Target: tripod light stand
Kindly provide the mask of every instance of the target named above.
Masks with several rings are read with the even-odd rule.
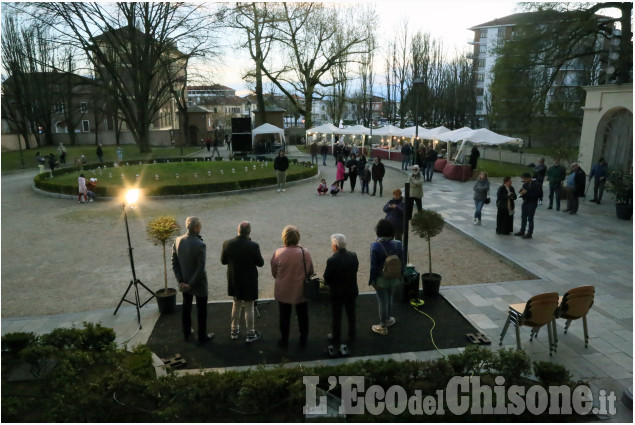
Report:
[[[135,304],[139,329],[143,328],[142,327],[140,315],[140,308],[149,302],[155,296],[154,292],[139,280],[136,276],[133,254],[133,249],[131,245],[127,215],[126,210],[126,206],[131,206],[136,202],[139,196],[139,189],[130,189],[125,196],[125,203],[122,203],[122,209],[125,223],[128,246],[129,259],[133,278],[130,282],[126,290],[113,314],[115,315],[124,301],[130,304]],[[148,291],[152,295],[141,305],[138,285],[140,285]],[[134,288],[134,301],[129,301],[126,297],[131,288]]]

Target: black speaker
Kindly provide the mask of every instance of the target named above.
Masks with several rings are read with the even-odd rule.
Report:
[[[251,131],[251,118],[233,118],[231,119],[232,127],[232,133],[250,133]]]
[[[248,151],[252,151],[252,143],[251,134],[242,134],[232,134],[232,139],[231,148],[233,152],[242,151],[240,152]]]

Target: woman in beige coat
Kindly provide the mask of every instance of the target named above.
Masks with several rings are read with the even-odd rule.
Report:
[[[424,179],[420,171],[419,165],[415,164],[412,168],[413,173],[409,179],[410,186],[408,202],[408,217],[411,217],[413,207],[413,203],[416,203],[418,212],[422,210],[423,184]]]
[[[299,245],[300,233],[295,226],[287,225],[282,232],[282,241],[284,246],[276,250],[270,261],[272,274],[275,279],[274,290],[274,298],[279,302],[279,324],[281,335],[278,345],[282,348],[287,348],[289,336],[291,311],[294,304],[300,332],[299,347],[305,348],[308,336],[308,304],[304,294],[305,268],[308,275],[314,273],[310,252]]]

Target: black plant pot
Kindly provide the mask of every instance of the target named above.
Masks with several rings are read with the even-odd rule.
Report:
[[[440,285],[442,277],[438,274],[432,273],[426,273],[421,275],[424,297],[430,297],[437,296],[439,293]]]
[[[630,220],[632,216],[633,211],[633,207],[632,204],[620,203],[616,203],[616,214],[618,219],[626,220]]]
[[[177,290],[171,288],[166,289],[161,289],[155,292],[156,297],[159,310],[160,314],[170,314],[174,312],[176,308],[176,300]]]

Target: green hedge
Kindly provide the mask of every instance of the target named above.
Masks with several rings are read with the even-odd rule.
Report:
[[[144,187],[144,191],[147,196],[157,196],[178,195],[212,193],[254,188],[272,185],[276,184],[276,178],[272,171],[267,177],[246,177],[236,181],[218,181],[204,182],[206,178],[201,170],[201,183],[188,183],[176,184],[168,182],[164,184]],[[38,174],[34,179],[35,187],[48,192],[72,195],[77,195],[77,185],[75,181],[70,182],[66,175],[71,174],[77,176],[83,172],[87,178],[92,177],[91,170],[96,170],[98,166],[94,165],[81,170],[76,167],[66,168],[56,176],[62,178],[49,178],[49,172]],[[318,171],[317,167],[311,168],[311,162],[300,162],[294,161],[287,175],[288,182],[306,179],[316,175]],[[96,196],[118,197],[123,186],[108,184],[110,185],[96,185]],[[214,167],[230,166],[234,163],[226,161],[222,164],[206,161],[195,161],[191,159],[170,162],[170,166],[179,165],[183,162],[198,162],[197,166],[206,168]],[[236,167],[251,166],[255,163],[247,162],[236,162]],[[107,164],[109,174],[113,170],[119,171],[126,168],[114,168],[111,164]],[[154,164],[154,161],[138,161],[135,165],[141,162],[145,164]],[[153,166],[162,167],[158,164]]]
[[[502,350],[495,352],[476,346],[468,346],[462,353],[430,361],[361,361],[333,366],[278,367],[271,369],[261,367],[248,371],[176,376],[172,375],[156,379],[152,370],[150,352],[146,346],[137,346],[130,353],[115,348],[113,330],[85,323],[83,329],[56,329],[49,334],[34,338],[32,334],[8,334],[3,337],[2,420],[12,422],[303,422],[306,391],[303,376],[319,376],[318,387],[338,397],[342,395],[340,385],[330,388],[329,377],[354,376],[364,377],[365,390],[374,384],[386,389],[394,385],[400,385],[409,397],[419,390],[421,396],[434,395],[454,376],[479,376],[483,385],[493,385],[495,375],[505,376],[505,386],[537,384],[524,377],[532,370],[528,354],[515,350]],[[544,387],[552,383],[575,386],[564,367],[544,362],[538,362],[534,364],[534,374],[545,378],[539,384]],[[346,420],[358,422],[421,422],[426,416],[411,415],[407,410],[396,417],[386,411],[379,415],[349,415]],[[446,405],[445,415],[435,415],[429,419],[435,422],[509,421],[509,416],[470,415],[452,416]],[[514,421],[578,421],[588,418],[572,415],[550,416],[546,414],[537,417],[527,412],[514,417]],[[22,382],[8,381],[14,371],[25,362],[39,379]],[[11,350],[5,350],[12,340]]]

